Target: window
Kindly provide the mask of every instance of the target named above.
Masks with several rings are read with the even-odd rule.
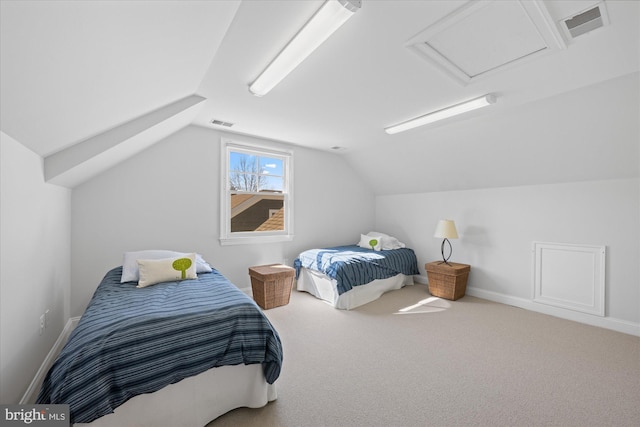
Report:
[[[221,244],[235,244],[289,241],[293,239],[292,186],[290,178],[292,174],[292,152],[276,150],[260,146],[242,144],[231,141],[223,141],[221,156],[222,160],[221,221]]]

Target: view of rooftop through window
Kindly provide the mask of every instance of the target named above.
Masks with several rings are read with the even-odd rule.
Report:
[[[275,157],[265,156],[239,151],[229,151],[229,171],[231,219],[231,232],[258,231],[277,231],[284,230],[284,178],[283,159]]]

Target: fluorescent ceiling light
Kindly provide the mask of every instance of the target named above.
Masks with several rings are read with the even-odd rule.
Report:
[[[263,96],[273,88],[319,46],[349,18],[359,9],[361,4],[361,0],[327,0],[323,5],[250,86],[249,90],[256,96]]]
[[[420,126],[467,112],[473,110],[490,105],[496,102],[496,96],[489,94],[484,96],[430,113],[401,123],[384,129],[387,134],[393,134],[408,130]]]

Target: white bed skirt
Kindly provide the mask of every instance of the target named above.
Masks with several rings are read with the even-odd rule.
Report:
[[[356,286],[339,296],[337,288],[337,282],[321,272],[301,267],[299,276],[297,280],[297,290],[307,292],[325,301],[336,308],[349,310],[373,301],[377,299],[386,292],[399,289],[406,285],[413,285],[413,276],[408,276],[403,274],[399,274],[387,279],[377,279],[365,285]]]
[[[212,420],[234,409],[241,407],[258,408],[277,398],[276,386],[266,383],[261,364],[226,366],[214,368],[166,387],[153,393],[135,396],[116,409],[114,413],[106,415],[90,423],[76,423],[73,427],[112,427],[116,426],[139,427],[145,426],[154,427],[168,426],[185,427],[203,427]]]

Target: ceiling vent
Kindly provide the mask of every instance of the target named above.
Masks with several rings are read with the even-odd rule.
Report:
[[[222,121],[223,120],[214,119],[212,121],[211,119],[211,124],[219,126],[227,127],[231,127],[235,124],[234,123]]]
[[[566,18],[561,22],[561,26],[568,40],[570,40],[608,24],[608,16],[603,2],[600,2],[595,6],[587,10],[581,12],[576,15]]]

